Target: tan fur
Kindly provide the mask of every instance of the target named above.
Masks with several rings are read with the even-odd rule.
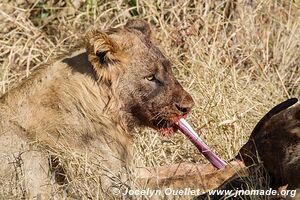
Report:
[[[105,32],[93,30],[87,33],[86,40],[86,48],[70,55],[51,64],[40,67],[18,86],[0,98],[0,160],[1,164],[0,171],[5,172],[6,178],[0,180],[6,184],[11,177],[18,179],[19,175],[12,163],[19,156],[23,163],[22,174],[24,178],[21,187],[21,192],[12,191],[11,195],[20,197],[20,193],[27,198],[42,196],[46,198],[58,195],[54,189],[58,185],[68,184],[71,180],[71,171],[57,158],[62,157],[60,152],[68,151],[85,158],[95,166],[100,165],[103,172],[101,179],[101,186],[105,192],[110,193],[112,186],[117,185],[114,177],[119,177],[119,183],[128,185],[132,154],[132,128],[136,126],[146,126],[158,129],[171,128],[176,120],[189,112],[194,103],[190,95],[185,91],[172,74],[170,62],[163,55],[151,42],[149,25],[143,21],[130,21],[123,29],[113,29]],[[144,169],[134,171],[134,176],[140,178],[137,182],[143,185],[147,181],[151,187],[183,187],[194,186],[208,189],[212,187],[207,181],[207,177],[219,177],[220,173],[212,175],[216,171],[212,168],[204,173],[203,169],[199,170],[199,166],[189,165],[191,167],[177,168],[173,166],[162,169],[158,175],[155,170]],[[219,184],[234,174],[235,170],[229,168],[220,179],[213,181],[214,185]],[[155,80],[147,80],[151,74],[155,75]]]

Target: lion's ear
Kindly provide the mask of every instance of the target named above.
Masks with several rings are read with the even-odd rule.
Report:
[[[92,30],[88,32],[87,33],[85,37],[86,43],[86,48],[89,62],[92,64],[94,69],[99,77],[99,78],[103,79],[109,79],[111,78],[111,74],[115,74],[113,72],[117,70],[115,64],[116,66],[121,59],[120,53],[121,55],[121,51],[117,43],[105,33],[97,30]]]
[[[134,29],[138,30],[139,31],[145,35],[146,37],[150,38],[151,36],[151,29],[149,23],[144,20],[138,19],[133,19],[135,20],[130,20],[126,23],[125,28]]]

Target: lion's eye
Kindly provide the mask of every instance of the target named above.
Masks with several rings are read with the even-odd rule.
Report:
[[[156,79],[155,76],[156,75],[151,75],[144,78],[147,79],[149,81],[154,81]]]

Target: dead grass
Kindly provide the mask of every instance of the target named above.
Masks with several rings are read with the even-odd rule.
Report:
[[[29,75],[34,68],[58,56],[69,52],[81,43],[82,34],[91,27],[105,28],[123,25],[129,18],[134,17],[144,18],[152,24],[155,39],[162,50],[174,62],[174,70],[178,79],[193,96],[196,102],[195,108],[189,119],[193,126],[213,149],[223,158],[227,160],[235,156],[239,149],[246,141],[252,129],[258,121],[272,106],[289,97],[294,96],[299,97],[300,91],[300,21],[300,1],[282,1],[264,0],[260,1],[222,0],[169,1],[139,0],[115,1],[75,0],[66,2],[61,0],[51,1],[15,1],[3,0],[0,4],[0,85],[1,93],[6,92],[24,77]],[[162,137],[156,134],[151,130],[137,130],[135,148],[136,165],[149,166],[160,165],[184,161],[207,162],[197,151],[194,146],[179,133],[171,137]]]

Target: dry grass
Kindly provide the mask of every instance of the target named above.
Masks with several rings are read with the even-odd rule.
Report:
[[[160,48],[174,62],[174,70],[178,79],[193,96],[196,102],[195,108],[189,119],[193,126],[211,147],[217,151],[222,158],[229,159],[236,155],[239,149],[246,141],[252,129],[261,116],[273,106],[286,98],[293,96],[300,97],[300,1],[259,0],[217,0],[173,1],[136,0],[118,1],[73,0],[73,1],[52,0],[47,1],[21,0],[14,1],[2,0],[0,6],[0,85],[1,93],[6,92],[24,77],[29,75],[34,68],[62,54],[66,54],[80,44],[81,38],[85,31],[91,27],[106,28],[116,26],[122,26],[128,19],[133,17],[144,18],[152,24],[155,39]],[[160,165],[184,161],[207,162],[197,151],[194,146],[179,133],[171,137],[162,137],[156,134],[151,130],[137,130],[135,148],[136,165],[149,166]],[[75,7],[72,2],[79,3]]]

